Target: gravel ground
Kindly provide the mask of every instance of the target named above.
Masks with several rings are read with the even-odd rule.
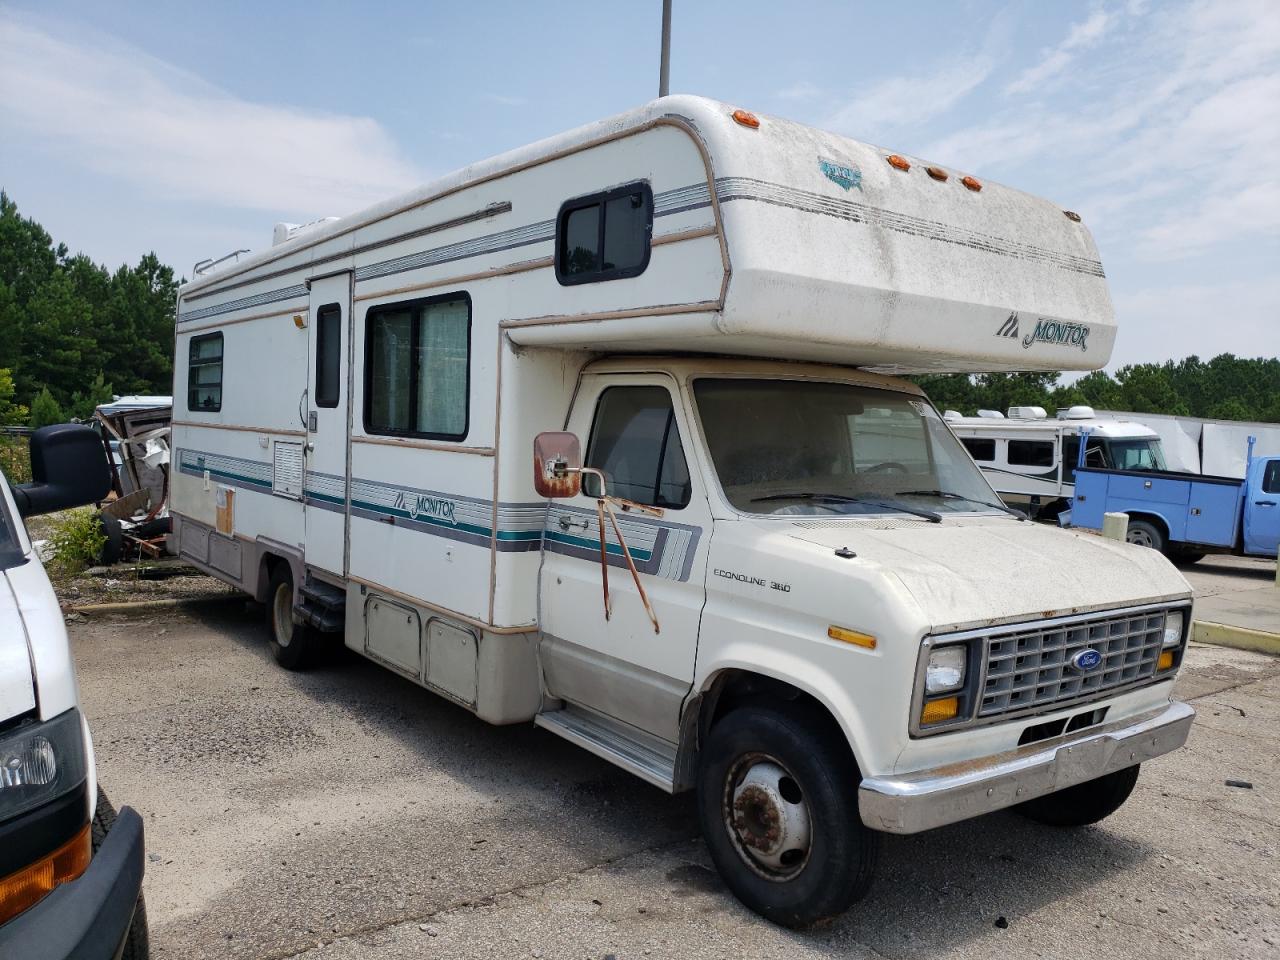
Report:
[[[1101,825],[1067,833],[1038,826],[1006,813],[912,837],[888,838],[878,884],[865,902],[827,928],[799,934],[779,929],[746,912],[725,890],[705,856],[689,796],[670,797],[532,725],[497,728],[342,649],[309,673],[288,674],[266,652],[258,607],[237,601],[132,618],[98,615],[69,625],[103,785],[118,805],[131,804],[146,817],[148,855],[146,887],[155,956],[176,958],[641,957],[1062,957],[1275,956],[1280,939],[1280,780],[1274,760],[1280,743],[1280,660],[1205,646],[1189,651],[1179,690],[1200,711],[1188,748],[1147,765],[1131,803]],[[1254,789],[1227,788],[1226,779],[1250,780]]]

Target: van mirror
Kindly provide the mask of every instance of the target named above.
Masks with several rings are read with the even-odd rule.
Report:
[[[543,432],[536,436],[534,443],[534,484],[539,496],[551,499],[562,499],[576,497],[581,491],[581,445],[576,435],[566,432]]]
[[[32,482],[13,486],[12,490],[20,515],[24,517],[47,513],[100,501],[106,497],[111,488],[111,477],[102,440],[94,430],[86,426],[67,423],[38,428],[32,435],[29,444]]]

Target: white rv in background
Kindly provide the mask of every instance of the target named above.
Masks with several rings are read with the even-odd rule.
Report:
[[[708,850],[732,890],[755,911],[792,926],[841,912],[868,889],[884,832],[913,833],[1013,805],[1038,821],[1074,826],[1104,818],[1130,795],[1140,763],[1183,744],[1194,712],[1169,699],[1191,621],[1188,583],[1156,552],[1011,517],[927,397],[892,372],[1095,369],[1107,363],[1116,329],[1096,246],[1078,217],[1049,202],[931,163],[706,99],[675,96],[478,164],[363,212],[296,233],[271,249],[189,283],[178,292],[172,502],[174,552],[264,601],[275,658],[300,667],[322,633],[493,723],[534,722],[670,792],[694,789]]]
[[[1078,462],[1080,434],[1089,433],[1085,465],[1128,470],[1166,470],[1159,434],[1149,427],[1131,420],[1110,417],[1100,418],[1089,406],[1074,406],[1057,412],[1056,418],[1049,418],[1041,406],[1010,407],[1006,416],[997,411],[982,410],[977,417],[965,417],[950,409],[944,414],[947,422],[1004,502],[1034,518],[1055,519],[1059,513],[1070,508],[1074,489],[1074,471]]]

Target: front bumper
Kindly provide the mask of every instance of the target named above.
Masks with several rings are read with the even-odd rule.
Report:
[[[1005,753],[908,774],[864,779],[858,792],[861,818],[869,828],[892,833],[911,834],[992,812],[1088,781],[1167,753],[1185,744],[1195,714],[1192,708],[1180,702],[1172,702],[1156,710],[1082,732],[1027,745]]]
[[[118,956],[129,931],[140,892],[144,869],[143,820],[133,809],[126,807],[120,810],[117,819],[83,875],[73,881],[60,885],[32,907],[0,927],[0,957],[21,957],[25,960],[110,960]]]

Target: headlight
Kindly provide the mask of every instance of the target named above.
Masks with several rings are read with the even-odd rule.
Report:
[[[967,649],[964,644],[954,644],[934,649],[930,652],[926,670],[925,691],[929,696],[959,689],[964,684]]]
[[[1163,636],[1163,648],[1177,647],[1181,642],[1184,622],[1184,614],[1180,610],[1167,613]]]
[[[86,760],[79,711],[73,708],[47,722],[29,724],[0,735],[0,821],[7,820],[70,792],[82,783],[86,776]]]

